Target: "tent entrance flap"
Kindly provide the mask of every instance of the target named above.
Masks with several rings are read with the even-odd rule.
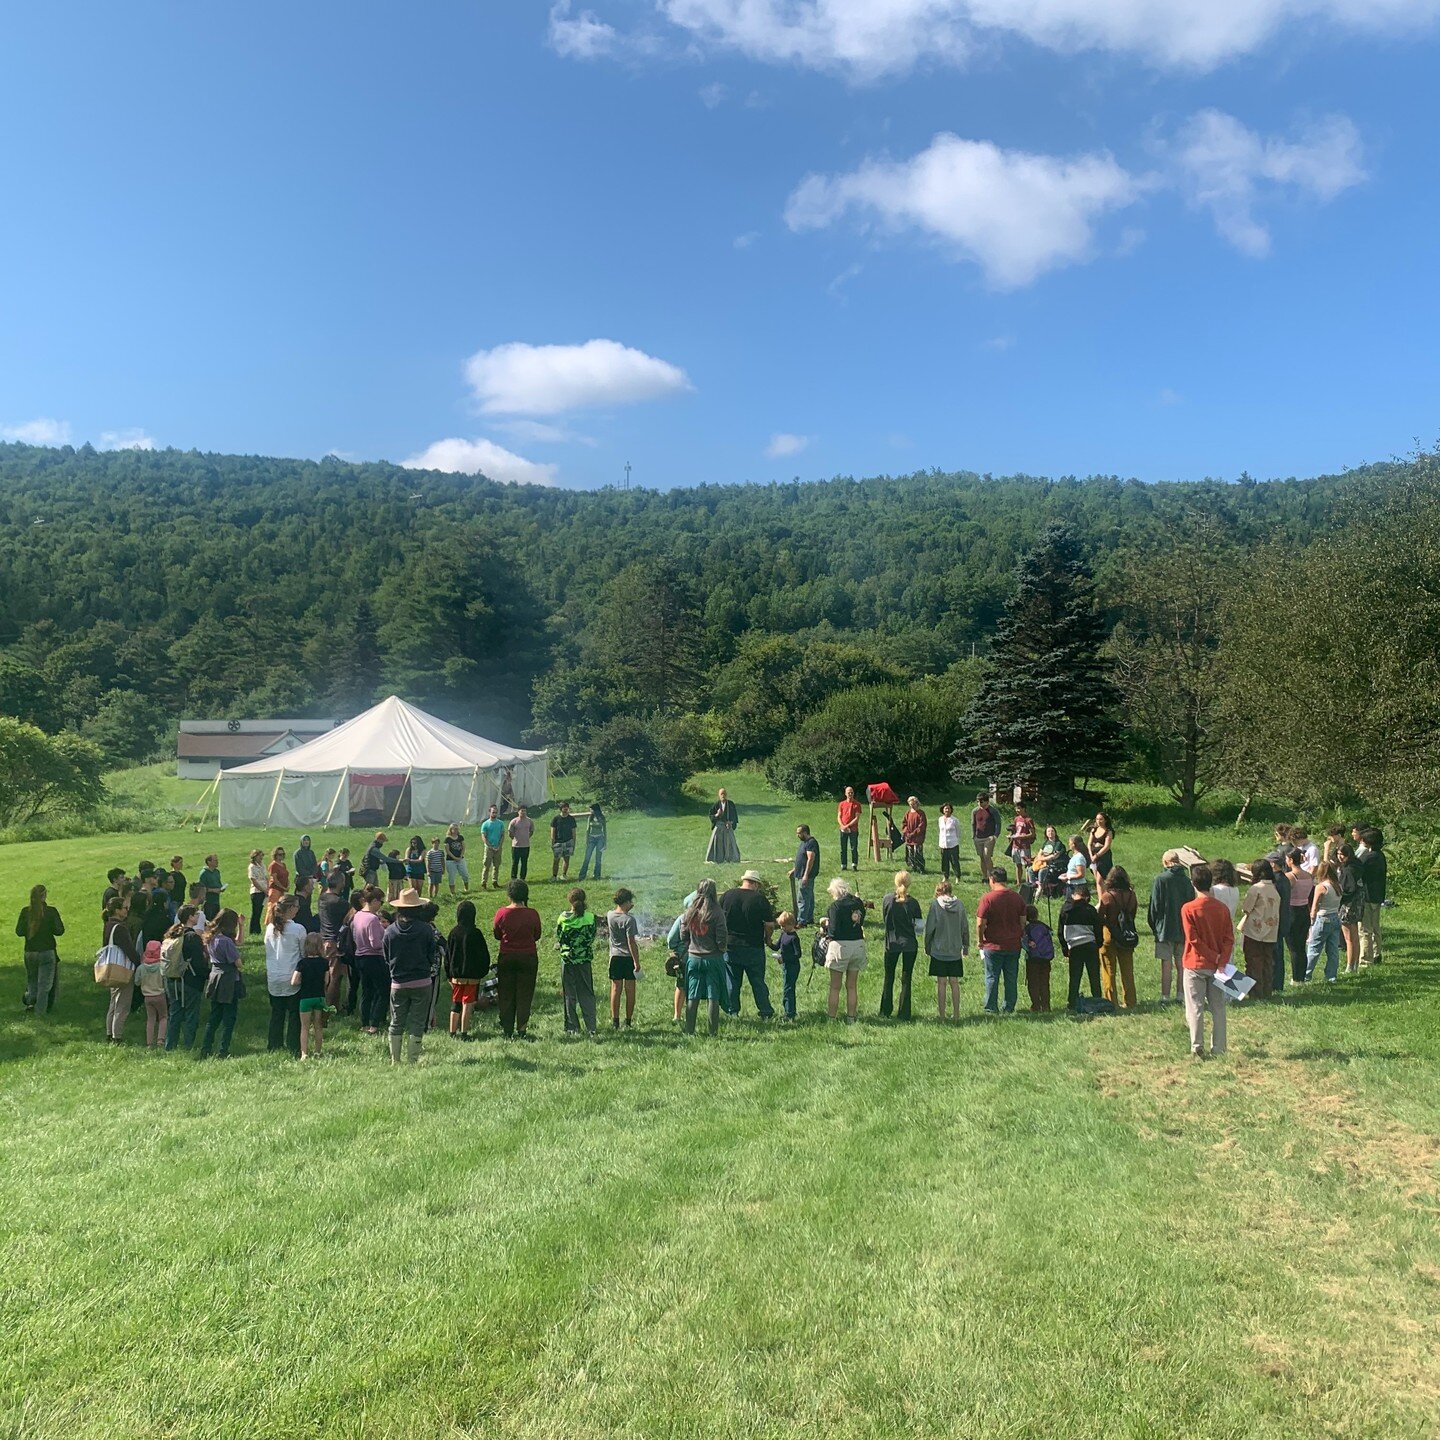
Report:
[[[411,790],[409,777],[403,773],[351,772],[349,789],[349,825],[356,828],[382,828],[392,825],[409,825],[411,821]]]

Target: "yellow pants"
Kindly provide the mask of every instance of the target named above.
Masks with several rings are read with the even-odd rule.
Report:
[[[1133,949],[1124,949],[1107,943],[1100,948],[1101,987],[1104,998],[1119,1006],[1121,1002],[1117,995],[1116,976],[1118,970],[1125,1008],[1135,1008],[1136,1004],[1133,965]]]

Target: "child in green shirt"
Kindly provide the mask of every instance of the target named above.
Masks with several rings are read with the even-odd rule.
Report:
[[[599,923],[597,917],[587,910],[587,896],[583,888],[575,887],[568,894],[569,907],[556,921],[555,936],[562,960],[562,992],[564,1008],[564,1029],[567,1034],[579,1034],[581,1017],[590,1036],[596,1036],[596,1006],[593,979],[593,954]]]

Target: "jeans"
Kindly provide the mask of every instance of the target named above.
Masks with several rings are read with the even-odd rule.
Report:
[[[248,934],[259,935],[262,931],[266,893],[262,892],[252,892],[250,896],[251,908]]]
[[[959,847],[941,847],[940,852],[941,871],[943,877],[958,880],[960,876]]]
[[[389,1004],[390,980],[388,967],[382,955],[359,955],[356,962],[359,968],[361,993],[360,1006],[360,1023],[362,1028],[378,1030],[384,1025]]]
[[[530,846],[519,847],[512,846],[511,857],[511,878],[528,878],[528,863],[530,851]]]
[[[839,834],[840,844],[841,870],[846,868],[848,852],[850,862],[858,871],[858,847],[859,837],[858,830],[852,831],[841,830]]]
[[[797,1013],[797,988],[801,970],[801,963],[799,959],[782,962],[783,975],[782,1006],[783,1015],[788,1019],[795,1020]]]
[[[1071,947],[1068,959],[1069,967],[1069,983],[1067,1001],[1068,1009],[1078,1010],[1082,977],[1088,975],[1092,998],[1101,995],[1098,948],[1093,944],[1083,944]]]
[[[270,1011],[267,1045],[269,1053],[286,1048],[293,1056],[298,1056],[300,1044],[299,992],[289,995],[269,995]]]
[[[890,1017],[894,1008],[894,982],[898,965],[901,973],[899,1004],[896,1014],[899,1020],[910,1020],[912,1016],[912,977],[918,954],[917,950],[896,950],[886,947],[883,958],[884,976],[879,1011],[881,1017]]]
[[[1020,951],[1013,952],[984,949],[982,953],[984,972],[984,1008],[991,1013],[997,1013],[1000,986],[1003,978],[1004,996],[1004,1013],[1013,1013],[1017,1001],[1018,971]]]
[[[1213,973],[1206,970],[1183,970],[1182,984],[1192,1053],[1198,1055],[1203,1053],[1204,1010],[1208,1006],[1212,1023],[1211,1055],[1220,1055],[1226,1051],[1226,995],[1213,982]]]
[[[808,926],[814,923],[815,892],[813,881],[806,883],[798,883],[796,888],[797,906],[796,922],[798,926]]]
[[[1304,980],[1310,980],[1321,952],[1325,952],[1325,977],[1328,982],[1338,978],[1340,949],[1340,925],[1338,914],[1332,911],[1326,911],[1319,914],[1310,928],[1307,941]]]
[[[587,839],[584,854],[578,876],[579,880],[584,881],[588,876],[592,860],[594,864],[594,877],[598,880],[602,878],[602,865],[605,842]]]
[[[1289,927],[1287,938],[1290,955],[1291,979],[1297,983],[1308,979],[1306,964],[1308,936],[1310,932],[1309,905],[1290,906]]]
[[[725,963],[728,996],[727,1013],[733,1016],[740,1013],[742,981],[748,978],[758,1012],[763,1019],[773,1018],[774,1012],[765,975],[765,957],[763,948],[731,944]]]
[[[469,889],[470,881],[468,865],[464,858],[456,859],[447,857],[445,861],[445,873],[448,878],[449,887],[453,894],[458,879],[462,882],[465,889]]]
[[[169,1013],[166,1044],[167,1051],[182,1047],[188,1050],[193,1047],[199,1025],[200,1007],[203,991],[203,982],[192,978],[166,981],[166,994],[169,1005]]]
[[[57,979],[58,957],[55,951],[36,952],[26,950],[24,954],[26,973],[26,1003],[33,1004],[36,1016],[44,1015],[49,1008]]]
[[[402,1037],[408,1037],[407,1061],[412,1064],[418,1062],[431,1008],[435,988],[433,984],[394,989],[390,996],[389,1043],[392,1062],[400,1063]]]
[[[496,964],[499,1015],[502,1031],[507,1038],[516,1033],[526,1035],[538,972],[538,958],[536,954],[501,953]]]
[[[228,1057],[238,1014],[238,1001],[223,1002],[212,1000],[200,1053],[203,1058],[211,1054],[218,1032],[219,1046],[218,1052],[220,1059]]]
[[[593,1036],[596,1032],[596,1004],[593,977],[593,963],[587,961],[582,964],[562,964],[562,995],[564,1010],[564,1028],[567,1033],[580,1033],[582,1018],[586,1030]]]

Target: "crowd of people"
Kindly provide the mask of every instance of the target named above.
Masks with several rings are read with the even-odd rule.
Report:
[[[392,1062],[417,1061],[448,984],[450,1036],[471,1039],[479,1010],[495,1006],[503,1036],[526,1040],[547,932],[559,961],[565,1032],[596,1035],[598,1027],[593,961],[607,960],[611,1028],[633,1026],[643,937],[631,889],[619,887],[602,915],[579,883],[549,925],[532,905],[528,862],[536,825],[523,806],[505,823],[493,808],[478,828],[484,852],[479,889],[501,889],[501,850],[511,844],[505,898],[484,926],[471,898],[466,838],[459,827],[400,846],[378,831],[356,866],[345,848],[316,851],[308,835],[294,851],[250,852],[248,918],[228,904],[218,855],[209,854],[192,883],[180,858],[109,871],[94,975],[109,992],[104,1035],[120,1045],[138,998],[147,1046],[227,1057],[247,984],[242,946],[248,934],[262,939],[269,1047],[307,1059],[323,1052],[327,1026],[351,1016],[366,1035],[386,1035]],[[809,929],[811,962],[828,973],[825,1014],[854,1025],[873,931],[882,934],[881,1018],[912,1020],[914,968],[924,953],[941,1022],[960,1019],[960,984],[972,946],[971,917],[958,892],[960,823],[950,802],[939,807],[939,878],[923,897],[929,817],[912,796],[898,825],[887,809],[865,848],[871,865],[905,858],[877,907],[858,893],[861,805],[850,788],[836,807],[841,873],[828,883],[826,910],[815,917],[821,846],[806,824],[797,827],[788,909],[757,869],[722,891],[708,875],[694,887],[665,935],[666,971],[675,981],[673,1021],[689,1034],[739,1014],[745,989],[761,1019],[793,1022]],[[1226,1050],[1226,1002],[1241,995],[1263,1002],[1290,983],[1331,982],[1381,960],[1380,915],[1387,898],[1387,862],[1381,833],[1366,826],[1332,827],[1317,845],[1302,827],[1281,825],[1271,851],[1243,865],[1167,851],[1144,912],[1158,964],[1160,1005],[1184,1002],[1193,1054],[1205,1053],[1204,1016],[1211,1016],[1210,1052]],[[1066,1007],[1075,1012],[1136,1008],[1140,898],[1115,854],[1116,828],[1104,810],[1063,843],[1052,825],[1041,835],[1022,802],[1005,821],[990,795],[980,794],[968,820],[983,890],[972,919],[987,1013],[1015,1012],[1022,966],[1031,1012],[1051,1010],[1051,971],[1057,950],[1067,966]],[[26,953],[26,1006],[43,1016],[55,1002],[62,919],[38,884],[16,923]],[[567,886],[580,823],[587,825],[579,879],[601,878],[607,823],[598,804],[577,815],[563,802],[549,821],[553,881]],[[722,789],[711,815],[710,864],[737,861],[740,812]],[[458,900],[453,928],[441,933],[438,900],[445,885]],[[768,953],[780,964],[781,997],[778,1017],[767,979]],[[1008,867],[993,859],[1003,833]]]

